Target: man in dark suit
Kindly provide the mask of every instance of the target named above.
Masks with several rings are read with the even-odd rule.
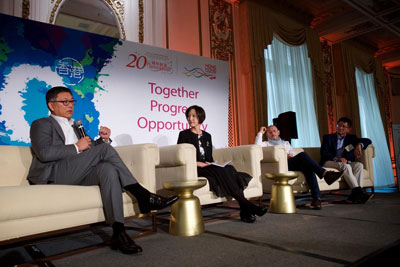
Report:
[[[363,151],[371,142],[371,140],[367,138],[358,138],[356,135],[348,134],[351,130],[352,122],[349,118],[343,117],[338,120],[336,133],[325,135],[323,139],[320,152],[321,154],[321,160],[320,164],[325,167],[338,169],[340,171],[344,171],[343,176],[346,182],[352,190],[348,200],[354,203],[365,203],[371,197],[362,190],[363,182],[363,164],[354,160],[361,158]]]
[[[115,150],[110,144],[110,129],[106,127],[101,127],[99,132],[100,138],[94,142],[89,136],[78,135],[78,130],[72,118],[74,110],[74,100],[70,89],[63,87],[53,87],[46,93],[46,103],[51,113],[50,117],[38,119],[33,122],[30,130],[33,158],[28,175],[28,179],[31,184],[55,184],[78,185],[99,185],[106,219],[110,222],[113,229],[113,235],[111,240],[112,248],[119,249],[124,253],[131,254],[141,252],[141,248],[125,233],[122,196],[123,189],[129,192],[137,199],[141,213],[147,213],[153,210],[161,209],[174,203],[178,198],[174,196],[166,198],[153,194],[139,184],[125,165]]]

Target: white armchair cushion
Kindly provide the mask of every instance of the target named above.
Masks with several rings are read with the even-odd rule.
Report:
[[[51,185],[29,185],[26,179],[32,157],[29,147],[7,146],[0,146],[0,241],[72,227],[104,221],[104,212],[99,187],[95,186]],[[154,144],[140,144],[118,147],[116,149],[124,162],[141,184],[151,191],[155,193],[155,165],[159,163],[158,147]],[[124,217],[136,215],[139,211],[134,199],[123,193]]]
[[[197,177],[197,170],[196,151],[194,146],[190,144],[180,144],[171,146],[160,147],[160,164],[156,167],[157,189],[160,194],[166,194],[162,187],[162,183],[169,181],[181,181],[196,180],[204,177]],[[221,163],[232,160],[232,164],[238,171],[245,172],[252,176],[253,178],[244,192],[246,197],[258,197],[262,195],[261,173],[260,164],[262,157],[262,152],[261,147],[254,145],[243,146],[227,148],[215,149],[213,153],[214,160]],[[208,182],[205,186],[194,191],[194,195],[198,196],[202,205],[216,203],[225,201],[228,199],[218,197],[210,190]]]

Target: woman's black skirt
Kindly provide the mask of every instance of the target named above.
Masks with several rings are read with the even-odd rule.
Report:
[[[206,177],[209,183],[211,191],[215,193],[219,197],[231,196],[235,192],[245,189],[252,178],[249,174],[242,172],[238,172],[232,165],[228,165],[224,167],[221,167],[213,165],[211,165],[204,167],[197,167],[199,177]]]

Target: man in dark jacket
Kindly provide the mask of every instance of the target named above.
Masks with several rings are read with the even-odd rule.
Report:
[[[358,138],[356,135],[348,134],[351,130],[352,122],[349,118],[343,117],[338,120],[336,133],[325,135],[323,139],[320,152],[321,154],[321,165],[328,168],[334,168],[340,171],[344,171],[343,176],[346,182],[352,190],[348,200],[354,203],[365,203],[371,197],[362,190],[363,182],[363,164],[354,160],[361,158],[363,151],[371,142],[371,140],[367,138]]]

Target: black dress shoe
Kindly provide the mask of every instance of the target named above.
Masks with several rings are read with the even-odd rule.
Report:
[[[360,187],[357,187],[353,188],[349,197],[348,196],[348,201],[349,201],[353,204],[363,204],[367,202],[369,200],[370,196],[363,192],[362,188]]]
[[[261,217],[262,216],[266,214],[268,210],[268,208],[264,206],[265,207],[259,207],[257,206],[255,210],[254,214]]]
[[[241,221],[248,223],[254,223],[256,220],[256,216],[254,214],[250,214],[249,212],[240,211],[240,217]]]
[[[121,232],[117,234],[113,234],[111,241],[111,248],[116,250],[119,249],[122,253],[127,254],[135,254],[144,250],[139,246],[130,238],[126,232]]]
[[[328,185],[331,185],[333,183],[341,177],[344,171],[337,172],[331,171],[327,171],[324,177],[324,179]]]
[[[374,193],[364,193],[362,197],[362,204],[365,204],[366,202],[374,197]]]
[[[139,207],[142,214],[148,213],[153,210],[159,210],[167,207],[171,205],[176,202],[179,198],[179,197],[175,195],[167,197],[162,197],[162,196],[151,193],[149,199],[147,203],[139,202]]]
[[[314,198],[311,203],[310,206],[313,209],[317,210],[321,210],[322,208],[321,200],[318,198]]]

